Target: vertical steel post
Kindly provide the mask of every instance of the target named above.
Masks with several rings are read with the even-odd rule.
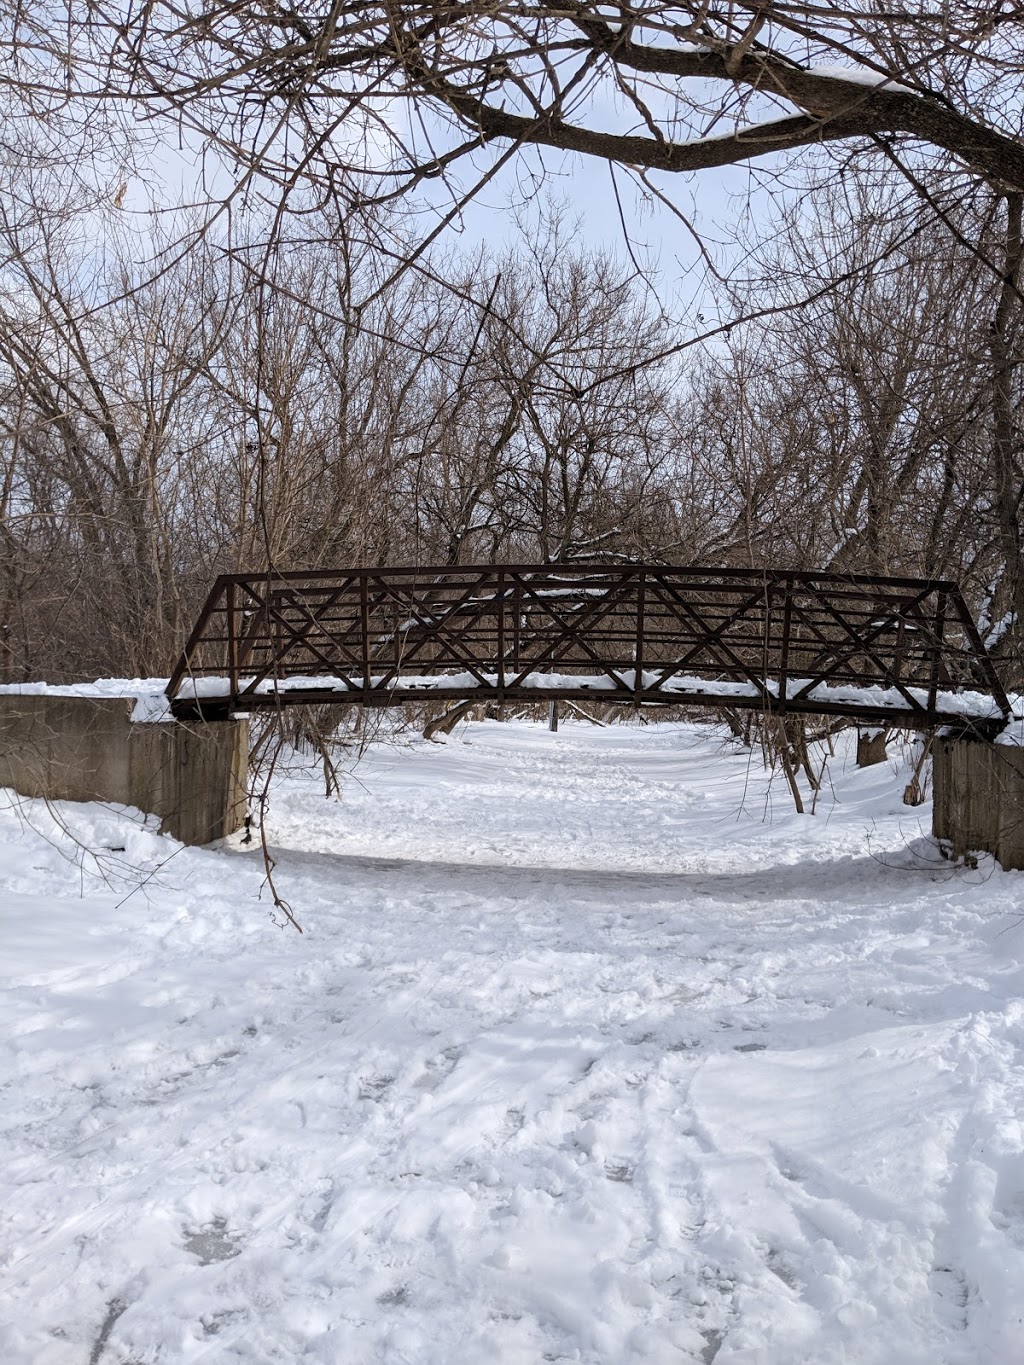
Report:
[[[361,634],[362,682],[364,693],[369,693],[371,684],[369,625],[368,579],[364,571],[360,575],[360,612]]]
[[[897,627],[896,640],[894,646],[893,669],[893,676],[896,681],[900,681],[906,640],[905,635],[905,619],[901,614]]]
[[[520,671],[521,623],[521,586],[517,577],[513,593],[513,672],[517,678]]]
[[[231,701],[235,702],[239,689],[239,647],[236,607],[236,584],[230,580],[226,587],[226,616],[227,620],[229,689]]]
[[[934,641],[931,652],[930,672],[927,708],[930,713],[935,711],[943,646],[947,605],[947,596],[946,592],[939,592],[938,600]]]
[[[784,595],[782,630],[780,646],[779,687],[779,711],[784,712],[786,708],[790,645],[792,626],[792,611],[795,583],[792,575],[788,575],[782,580]],[[770,599],[765,622],[766,641],[770,634]]]
[[[498,704],[504,703],[505,669],[505,571],[499,570],[496,583],[497,603],[496,625],[497,667],[497,678]]]
[[[646,575],[644,570],[640,568],[637,581],[636,623],[634,661],[634,705],[639,708],[643,690],[644,630],[645,632],[645,597]]]

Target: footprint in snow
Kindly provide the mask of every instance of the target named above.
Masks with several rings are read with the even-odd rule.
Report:
[[[439,1054],[426,1060],[424,1072],[412,1083],[418,1088],[429,1091],[433,1091],[439,1088],[454,1069],[462,1055],[462,1049],[455,1047],[449,1047]]]
[[[724,1341],[724,1333],[714,1329],[705,1329],[701,1334],[705,1343],[701,1353],[702,1365],[713,1365]]]
[[[633,1169],[628,1163],[622,1162],[606,1161],[604,1165],[604,1172],[607,1179],[617,1183],[631,1184],[633,1177]]]
[[[335,1198],[334,1188],[332,1185],[323,1198],[311,1221],[311,1226],[316,1233],[322,1234],[325,1229],[333,1207]]]
[[[936,1298],[936,1315],[950,1326],[958,1330],[966,1330],[968,1323],[968,1307],[970,1299],[970,1291],[962,1271],[958,1267],[950,1265],[938,1265],[931,1271],[929,1278],[932,1291]]]
[[[358,1093],[359,1099],[380,1102],[387,1090],[393,1083],[395,1078],[391,1075],[378,1075],[361,1080]]]
[[[777,1249],[770,1249],[765,1259],[768,1269],[789,1289],[796,1292],[799,1288],[799,1277]]]
[[[200,1265],[207,1265],[232,1259],[240,1254],[242,1247],[232,1234],[228,1232],[226,1221],[223,1217],[217,1217],[210,1223],[199,1228],[183,1229],[184,1245],[188,1252],[198,1257]]]
[[[526,1118],[524,1108],[514,1107],[508,1109],[505,1115],[503,1140],[507,1142],[516,1136],[525,1126]]]
[[[376,1301],[379,1305],[387,1307],[397,1307],[405,1305],[409,1299],[408,1288],[404,1285],[400,1285],[376,1297]]]

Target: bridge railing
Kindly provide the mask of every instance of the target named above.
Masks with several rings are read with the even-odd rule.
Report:
[[[1000,723],[1010,715],[1009,702],[959,589],[949,582],[791,571],[648,566],[512,565],[432,568],[365,568],[299,573],[225,575],[217,579],[166,690],[178,714],[325,701],[393,705],[427,693],[504,700],[600,696],[603,700],[753,707],[779,712],[834,712],[925,727],[957,719]]]

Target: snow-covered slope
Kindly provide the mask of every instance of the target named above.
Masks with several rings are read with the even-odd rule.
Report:
[[[279,781],[271,819],[279,882],[307,933],[274,927],[253,852],[182,849],[122,811],[20,802],[0,811],[0,909],[3,915],[3,1162],[0,1168],[0,1362],[82,1365],[205,1361],[536,1365],[540,1361],[1008,1365],[1024,1359],[1024,876],[942,864],[924,836],[929,812],[899,803],[906,776],[886,766],[859,772],[838,755],[814,817],[793,815],[786,791],[704,727],[541,727],[470,725],[446,745],[379,745],[353,773],[342,802],[325,802],[317,774],[297,769]]]

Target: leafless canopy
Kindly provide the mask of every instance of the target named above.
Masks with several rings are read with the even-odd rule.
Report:
[[[1005,4],[640,3],[340,3],[334,0],[80,0],[17,0],[0,54],[0,676],[164,668],[214,575],[267,563],[282,571],[342,563],[526,561],[804,566],[962,581],[992,647],[1011,654],[1024,630],[1024,153],[1020,6]],[[666,198],[672,173],[749,162],[767,185],[815,186],[814,202],[780,196],[768,242],[688,312],[661,304],[629,261],[597,257],[538,212],[518,251],[468,254],[434,241],[474,193],[515,162],[526,194],[563,153],[600,158]],[[133,177],[148,166],[146,138],[159,156],[205,157],[195,204],[154,231]],[[73,616],[66,603],[69,582],[90,605]]]
[[[1022,26],[1016,4],[916,1],[893,8],[868,0],[842,5],[749,1],[614,4],[583,0],[464,0],[460,3],[317,0],[152,0],[127,6],[110,0],[81,0],[62,39],[51,34],[52,12],[44,6],[34,26],[27,8],[16,40],[44,73],[49,62],[63,68],[62,90],[90,98],[112,93],[179,119],[183,125],[217,141],[239,162],[286,183],[305,178],[330,186],[353,170],[382,197],[452,172],[466,158],[479,182],[495,165],[474,157],[485,144],[498,144],[505,156],[525,143],[607,159],[639,172],[692,172],[816,145],[864,140],[925,145],[1004,190],[1024,190],[1024,146],[1021,141]],[[53,104],[52,70],[39,86]]]

